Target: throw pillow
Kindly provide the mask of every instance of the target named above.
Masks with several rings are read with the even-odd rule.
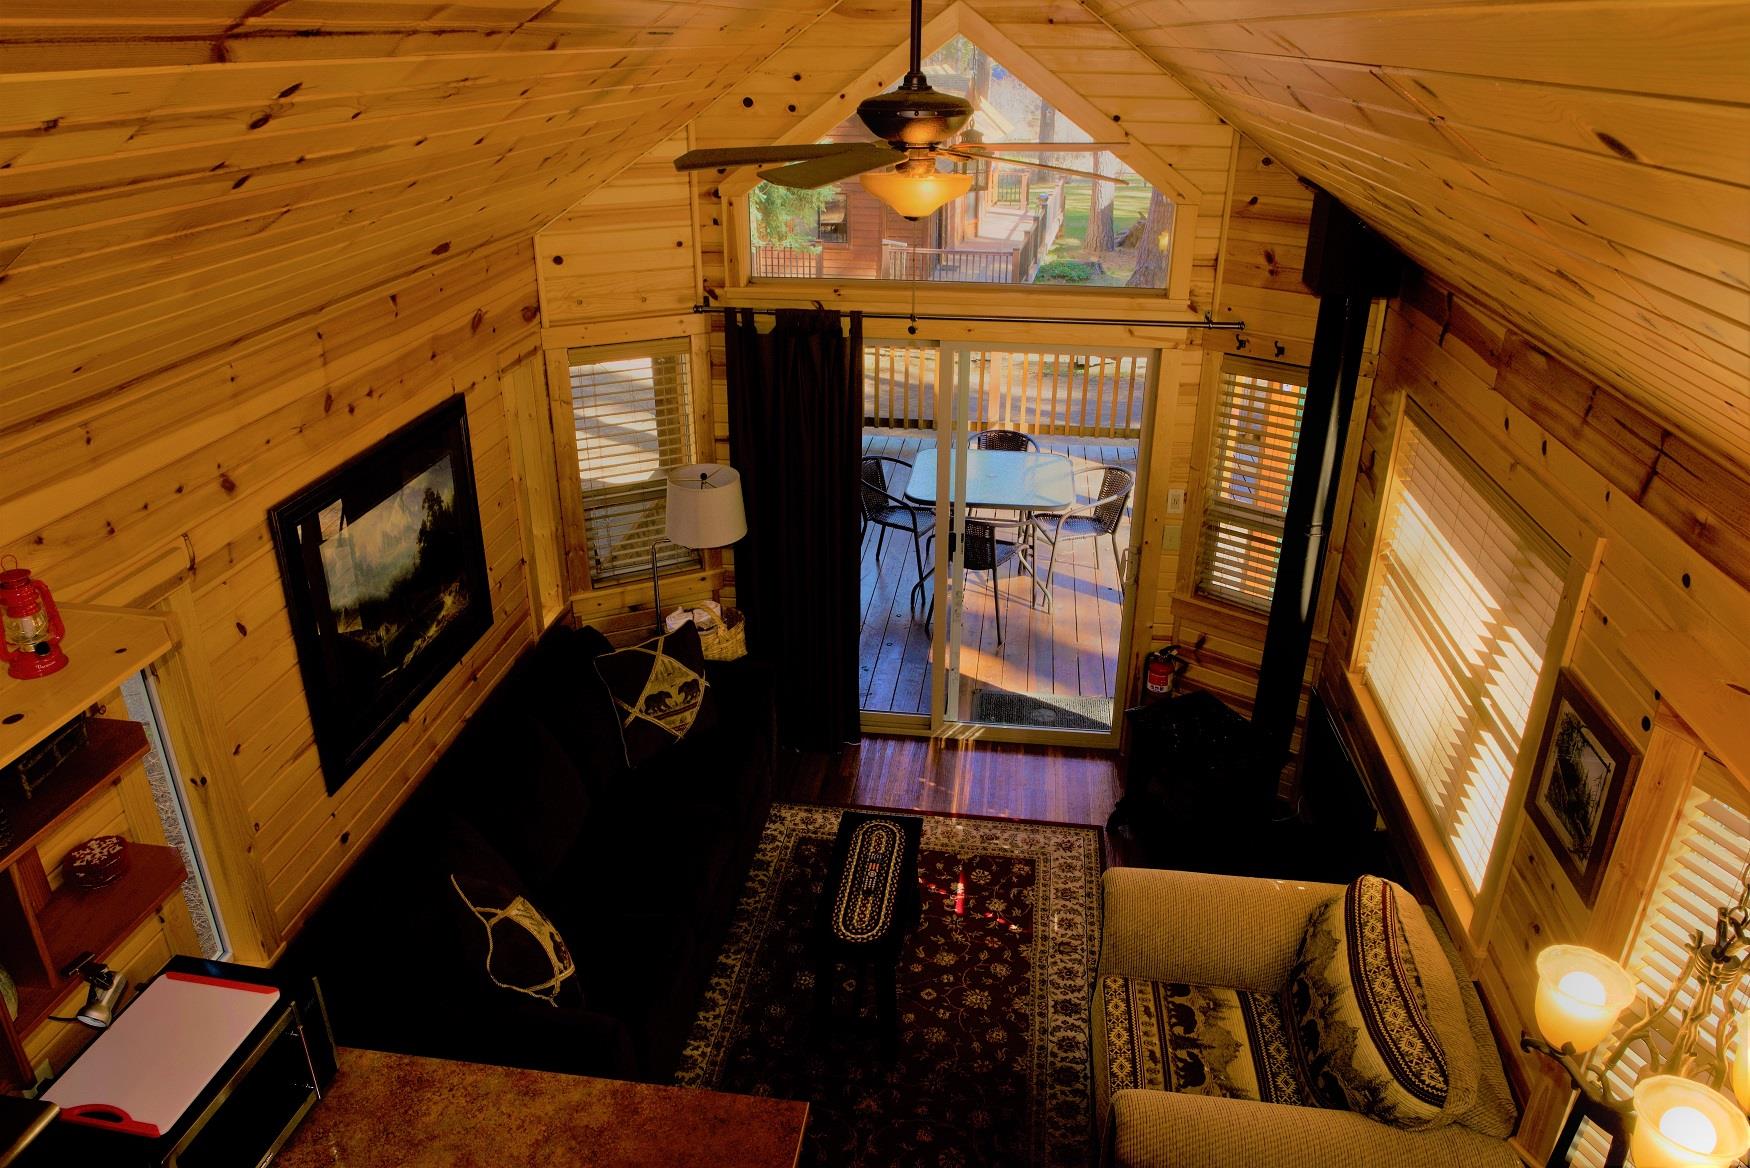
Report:
[[[556,928],[525,896],[492,880],[457,871],[448,877],[453,893],[484,928],[484,949],[475,953],[487,980],[494,986],[536,998],[556,1007],[561,1005],[568,989],[575,989],[576,967],[570,951]]]
[[[594,666],[607,688],[616,713],[627,766],[638,767],[696,729],[704,729],[715,723],[714,703],[710,696],[699,632],[690,620],[678,629],[637,646],[597,657]]]
[[[1327,1106],[1352,1109],[1403,1129],[1433,1128],[1451,1122],[1474,1103],[1478,1068],[1455,977],[1418,904],[1401,887],[1379,877],[1363,876],[1310,916],[1289,981],[1289,1003],[1313,1087]]]
[[[435,953],[453,958],[433,962],[433,978],[457,994],[456,1009],[468,1009],[468,999],[488,1001],[512,992],[558,1007],[580,1008],[585,1002],[574,958],[559,930],[527,894],[514,869],[466,821],[451,817],[434,825],[430,861],[416,860],[422,892],[438,910],[442,939],[434,942]]]

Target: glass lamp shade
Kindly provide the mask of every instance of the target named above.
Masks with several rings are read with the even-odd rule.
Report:
[[[1545,1039],[1558,1050],[1570,1043],[1576,1052],[1587,1052],[1611,1032],[1620,1014],[1635,998],[1634,980],[1620,964],[1582,946],[1558,945],[1545,948],[1537,957],[1538,983],[1535,1005],[1536,1024]]]
[[[1750,1148],[1750,1124],[1732,1099],[1703,1084],[1675,1075],[1653,1075],[1638,1081],[1633,1094],[1635,1118],[1629,1147],[1637,1168],[1727,1168]]]
[[[928,215],[953,200],[966,194],[972,187],[974,176],[970,174],[939,171],[932,169],[869,172],[861,175],[858,180],[865,190],[907,219],[918,219]]]
[[[747,531],[739,473],[734,468],[720,464],[696,464],[673,469],[667,473],[666,506],[666,537],[674,543],[689,548],[713,548],[726,546],[742,538]]]

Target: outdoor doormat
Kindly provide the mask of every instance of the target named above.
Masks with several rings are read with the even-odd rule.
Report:
[[[1113,704],[1112,698],[1036,693],[1019,693],[991,688],[978,688],[973,695],[971,720],[976,723],[1012,726],[1034,726],[1046,728],[1107,731],[1112,726]]]
[[[811,1104],[802,1163],[817,1168],[1083,1168],[1090,1161],[1088,996],[1098,952],[1100,840],[1097,829],[997,820],[922,815],[922,921],[903,947],[897,972],[899,1050],[892,1064],[883,1059],[871,971],[836,965],[833,1014],[824,1026],[816,1012],[814,927],[841,809],[774,804],[740,903],[676,1076],[680,1085],[806,1100]]]

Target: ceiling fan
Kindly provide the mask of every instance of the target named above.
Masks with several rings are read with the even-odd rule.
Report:
[[[910,67],[898,88],[865,99],[856,114],[878,141],[694,149],[675,158],[676,170],[687,171],[781,162],[790,164],[758,172],[760,178],[777,185],[805,189],[820,188],[857,175],[868,191],[907,218],[921,218],[968,191],[974,177],[970,174],[938,171],[936,160],[993,161],[1123,185],[1125,180],[1115,176],[990,153],[991,149],[1025,152],[1099,151],[1120,143],[1003,143],[984,146],[966,126],[975,111],[966,98],[933,90],[921,68],[922,0],[911,0]]]

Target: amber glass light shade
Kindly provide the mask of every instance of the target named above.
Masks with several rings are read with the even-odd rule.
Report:
[[[1750,1124],[1732,1099],[1701,1083],[1673,1075],[1655,1075],[1641,1079],[1634,1088],[1634,1125],[1629,1146],[1637,1168],[1726,1168],[1750,1149]]]
[[[970,174],[937,171],[933,169],[902,171],[879,171],[861,174],[859,180],[864,189],[905,218],[915,220],[928,215],[953,200],[964,195],[971,189],[974,177]]]
[[[1557,1050],[1570,1043],[1576,1052],[1589,1051],[1609,1034],[1623,1010],[1635,999],[1634,981],[1621,965],[1590,949],[1570,944],[1546,947],[1537,957],[1538,983],[1534,1009],[1538,1027],[1544,1038]]]

